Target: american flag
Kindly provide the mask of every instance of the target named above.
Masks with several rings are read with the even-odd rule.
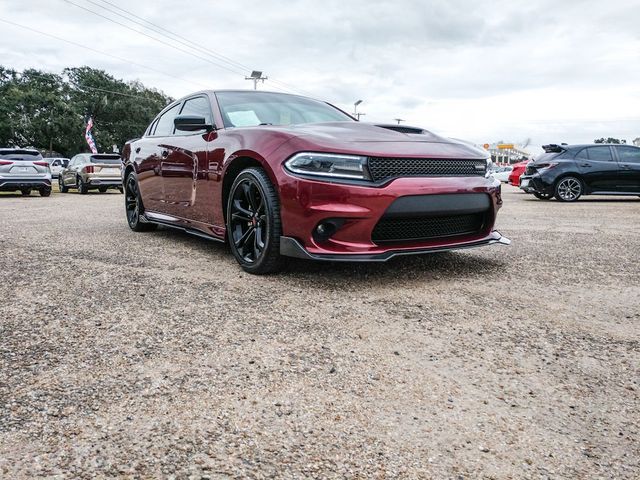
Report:
[[[85,138],[90,148],[92,153],[94,154],[98,153],[95,142],[92,135],[91,130],[93,126],[93,121],[91,116],[88,120],[85,133]]]

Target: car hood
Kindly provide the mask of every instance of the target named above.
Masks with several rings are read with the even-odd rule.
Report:
[[[336,122],[334,123],[308,124],[284,126],[269,126],[263,127],[294,138],[298,148],[320,151],[332,151],[338,153],[350,153],[374,156],[396,156],[400,155],[453,158],[486,158],[488,153],[477,148],[472,144],[439,136],[428,131],[416,128],[392,125],[382,126],[357,122]]]

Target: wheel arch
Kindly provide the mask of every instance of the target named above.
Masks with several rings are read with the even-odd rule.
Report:
[[[223,216],[225,223],[227,219],[227,203],[229,194],[235,178],[244,170],[248,168],[255,167],[261,168],[266,172],[274,187],[277,193],[279,192],[278,185],[272,170],[266,161],[257,155],[243,154],[239,154],[226,163],[224,168],[222,178],[221,204],[222,208]]]
[[[586,182],[583,176],[578,172],[571,171],[567,171],[560,174],[554,181],[553,186],[554,192],[559,182],[563,179],[569,177],[573,177],[578,179],[581,183],[584,191],[583,194],[587,191],[588,187]]]

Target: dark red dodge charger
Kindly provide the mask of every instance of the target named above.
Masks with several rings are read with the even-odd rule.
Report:
[[[465,143],[443,138],[422,129],[396,125],[363,124],[330,104],[295,95],[250,91],[206,91],[190,95],[167,106],[152,122],[142,138],[128,142],[123,151],[126,214],[129,225],[135,231],[151,230],[159,224],[182,229],[194,234],[222,241],[227,240],[236,259],[247,272],[259,274],[277,271],[284,256],[330,261],[384,261],[396,255],[427,253],[510,241],[492,229],[502,201],[500,183],[490,176],[488,154]]]

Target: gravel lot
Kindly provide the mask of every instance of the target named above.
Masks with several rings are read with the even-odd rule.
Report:
[[[122,194],[54,194],[49,198],[0,195],[0,478],[44,476],[66,478],[122,477],[231,478],[303,477],[368,478],[636,478],[640,477],[640,199],[588,197],[574,205],[539,201],[507,186],[498,227],[514,245],[399,259],[383,265],[354,265],[294,262],[283,275],[256,278],[243,273],[225,246],[166,229],[147,234],[131,233],[124,219]]]

